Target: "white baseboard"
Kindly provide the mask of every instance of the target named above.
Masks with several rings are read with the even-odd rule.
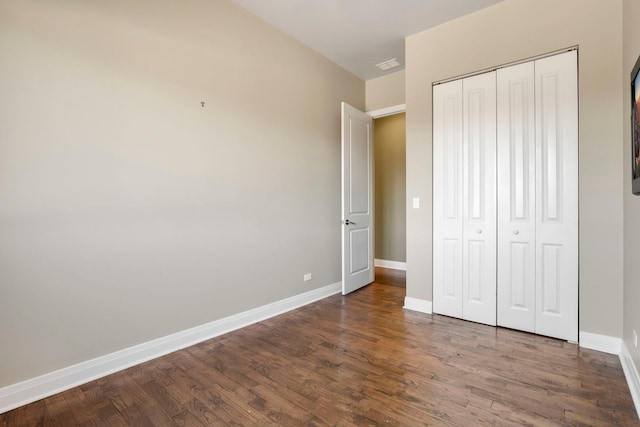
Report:
[[[341,283],[336,283],[234,315],[109,354],[52,372],[12,385],[0,388],[0,414],[35,401],[139,364],[258,322],[341,292]]]
[[[428,314],[432,314],[432,302],[430,301],[409,297],[405,297],[404,306],[403,308]]]
[[[387,260],[375,259],[374,262],[374,266],[376,267],[380,267],[392,269],[402,270],[406,271],[406,262],[391,261]]]
[[[620,356],[620,360],[631,395],[639,418],[640,418],[640,376],[634,362],[626,343],[623,340]]]
[[[596,334],[580,331],[579,334],[579,345],[582,347],[607,353],[617,355],[621,354],[622,339],[603,335]]]

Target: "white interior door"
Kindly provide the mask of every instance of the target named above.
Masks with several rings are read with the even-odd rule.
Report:
[[[497,160],[498,182],[498,271],[497,282],[498,292],[497,325],[530,332],[535,332],[535,278],[536,194],[535,180],[536,179],[534,61],[497,70]]]
[[[342,107],[342,216],[343,220],[342,245],[342,295],[352,292],[374,281],[373,188],[373,121],[372,117],[343,102]]]
[[[578,339],[578,146],[577,50],[535,61],[536,122],[536,189],[537,193],[536,256],[536,333],[574,341]]]
[[[463,248],[462,235],[462,170],[463,166],[462,149],[462,123],[463,117],[462,94],[462,80],[458,80],[433,86],[433,246],[433,312],[441,314],[461,318],[463,314],[462,275],[462,252]]]
[[[463,297],[463,319],[492,325],[496,325],[496,92],[496,72],[491,72],[463,79],[463,231],[462,277]]]

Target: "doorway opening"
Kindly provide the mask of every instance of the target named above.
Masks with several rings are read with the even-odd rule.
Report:
[[[404,111],[395,114],[374,118],[374,164],[375,186],[375,246],[374,250],[375,266],[406,271],[406,123]]]

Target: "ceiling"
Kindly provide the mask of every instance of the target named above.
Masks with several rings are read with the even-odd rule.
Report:
[[[405,37],[495,4],[504,0],[232,0],[237,4],[298,40],[364,80],[372,79],[403,69],[405,62],[404,41]],[[384,71],[378,69],[375,65],[396,57],[401,66]]]

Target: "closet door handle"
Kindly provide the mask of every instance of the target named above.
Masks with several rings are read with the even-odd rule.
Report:
[[[514,235],[518,235],[519,233],[519,231],[518,230],[514,230],[513,233]]]

